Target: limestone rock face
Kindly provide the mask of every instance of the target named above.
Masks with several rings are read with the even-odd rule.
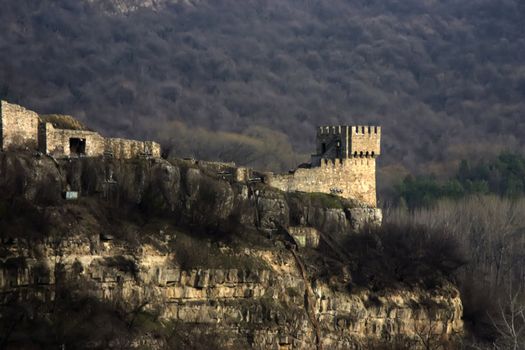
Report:
[[[288,226],[289,216],[289,210],[287,201],[283,193],[279,192],[265,190],[261,189],[262,190],[256,190],[256,196],[257,220],[260,227],[267,229],[276,229],[279,225],[284,226]]]
[[[366,223],[381,224],[381,209],[364,207],[347,203],[333,196],[325,195],[334,206],[313,202],[308,198],[309,194],[290,194],[259,184],[242,183],[213,177],[207,170],[196,167],[186,167],[159,159],[147,161],[143,160],[124,161],[99,158],[60,160],[55,163],[48,157],[35,158],[23,156],[8,156],[4,154],[0,159],[4,167],[7,178],[17,178],[24,183],[23,195],[29,200],[35,200],[41,187],[48,187],[51,181],[57,194],[67,190],[78,191],[81,196],[96,196],[111,200],[118,198],[145,206],[148,210],[160,211],[200,223],[204,221],[215,224],[231,218],[240,223],[266,230],[274,230],[292,225],[310,227],[335,235],[344,235],[359,229]]]
[[[11,252],[6,261],[24,259],[24,264],[3,264],[0,270],[0,287],[3,291],[30,290],[39,291],[38,297],[50,302],[54,299],[54,285],[58,278],[74,281],[82,292],[104,301],[123,304],[131,310],[138,305],[147,303],[147,310],[158,313],[162,319],[208,327],[217,326],[233,341],[244,341],[252,349],[273,349],[284,345],[292,349],[316,349],[316,333],[320,334],[320,343],[324,349],[358,349],[365,344],[380,343],[402,337],[417,342],[418,336],[430,332],[441,338],[451,337],[462,331],[462,307],[458,291],[451,285],[438,293],[416,289],[385,291],[379,294],[366,290],[357,292],[339,291],[322,281],[305,280],[292,255],[285,250],[252,250],[247,254],[263,259],[266,264],[264,268],[206,268],[184,269],[174,263],[173,252],[162,252],[146,244],[133,250],[115,241],[108,243],[80,237],[71,237],[61,245],[61,264],[65,274],[59,277],[52,271],[56,271],[56,248],[51,244],[40,244],[37,249],[44,255],[38,258],[14,243],[8,247]],[[310,297],[315,323],[310,320],[304,303],[307,286],[314,292]],[[177,244],[177,237],[172,243]]]
[[[0,263],[0,289],[4,293],[38,299],[47,303],[55,300],[57,287],[67,282],[73,295],[85,295],[133,311],[139,306],[159,317],[163,324],[172,321],[224,335],[224,348],[240,344],[241,348],[266,349],[361,349],[370,344],[385,344],[398,339],[418,345],[422,333],[441,339],[451,338],[462,331],[462,304],[457,289],[447,282],[434,291],[413,287],[398,287],[380,291],[350,288],[351,276],[340,276],[329,269],[330,276],[320,274],[323,257],[310,261],[308,257],[322,255],[312,248],[327,242],[331,244],[368,222],[381,222],[380,210],[351,206],[334,197],[284,193],[260,183],[240,182],[212,176],[210,169],[159,160],[139,160],[127,161],[96,159],[61,161],[19,153],[15,154],[0,153],[0,186],[36,205],[47,214],[52,224],[47,236],[42,233],[43,227],[32,228],[30,237],[14,237],[10,232],[3,242]],[[297,249],[290,234],[312,233],[311,243]],[[208,236],[229,234],[236,244],[228,245],[228,239],[222,240],[210,249],[213,239],[203,239],[203,233]],[[75,202],[59,198],[66,189],[80,192],[80,200]],[[144,215],[145,219],[127,217],[119,212],[123,208],[135,208],[131,215]],[[153,338],[148,348],[160,348]],[[146,342],[139,334],[135,344]],[[107,222],[114,216],[119,222]]]
[[[377,208],[347,208],[346,210],[347,216],[349,219],[351,227],[358,230],[366,225],[366,224],[379,225],[381,224],[383,218],[381,209]]]

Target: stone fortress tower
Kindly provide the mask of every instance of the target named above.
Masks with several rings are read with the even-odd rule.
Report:
[[[380,154],[381,127],[377,126],[358,126],[338,125],[336,126],[322,126],[317,129],[316,144],[316,153],[312,155],[310,164],[300,167],[289,174],[279,175],[270,175],[266,180],[270,185],[285,191],[319,192],[333,194],[357,201],[369,207],[377,207],[376,190],[376,159]]]

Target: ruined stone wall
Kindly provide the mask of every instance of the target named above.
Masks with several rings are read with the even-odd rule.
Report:
[[[51,123],[42,121],[38,114],[23,107],[0,100],[0,149],[5,149],[9,147],[28,147],[32,149],[38,149],[42,152],[57,157],[71,157],[70,144],[70,138],[76,138],[85,140],[85,156],[92,157],[102,156],[106,152],[111,153],[116,158],[127,159],[142,156],[148,156],[160,159],[161,153],[160,144],[150,141],[139,141],[116,138],[105,139],[99,133],[87,130],[69,129],[61,129],[56,127]]]
[[[160,157],[161,150],[159,144],[151,141],[139,141],[116,138],[108,138],[106,139],[96,132],[81,130],[57,129],[50,123],[42,123],[39,128],[39,149],[43,152],[58,157],[66,157],[71,156],[70,147],[70,139],[75,138],[84,139],[86,143],[85,156],[90,157],[95,157],[102,156],[107,152],[117,159],[128,159],[141,156],[148,155],[156,158]]]
[[[38,140],[38,130],[39,118],[38,114],[25,108],[15,104],[11,104],[5,101],[0,101],[0,149],[6,149],[13,146],[20,147],[27,147],[31,149],[36,149]]]
[[[121,159],[129,159],[144,156],[150,156],[155,158],[159,158],[161,153],[161,149],[159,144],[151,141],[141,141],[131,140],[119,138],[107,138],[105,141],[105,151],[110,154],[112,154],[114,158]]]
[[[104,139],[101,135],[95,132],[82,130],[75,130],[57,129],[50,123],[42,123],[39,132],[40,137],[39,144],[40,151],[47,154],[58,157],[66,157],[71,156],[70,149],[70,138],[78,138],[85,139],[86,141],[85,155],[89,157],[95,157],[103,155],[105,146]]]
[[[323,159],[319,167],[309,168],[299,168],[293,174],[277,175],[271,175],[265,180],[269,185],[285,191],[317,192],[337,194],[345,198],[353,199],[371,207],[376,207],[376,159],[371,157],[367,158],[359,158],[354,158],[339,160],[331,160]]]

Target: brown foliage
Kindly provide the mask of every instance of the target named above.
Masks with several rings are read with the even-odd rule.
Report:
[[[525,242],[524,238],[525,226],[525,199],[510,200],[493,196],[476,196],[457,201],[442,200],[434,207],[416,210],[410,213],[402,209],[386,211],[385,221],[414,225],[423,225],[432,229],[445,229],[451,234],[466,253],[469,262],[456,273],[462,294],[465,320],[479,338],[485,340],[495,341],[500,337],[493,324],[501,322],[500,307],[507,308],[509,301],[508,295],[525,288],[524,268],[525,264]]]

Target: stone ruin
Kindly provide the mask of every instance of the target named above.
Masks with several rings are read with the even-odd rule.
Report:
[[[90,157],[109,156],[118,159],[128,159],[140,157],[160,158],[161,150],[159,143],[149,141],[140,141],[117,138],[105,138],[97,132],[88,129],[72,117],[63,115],[40,115],[21,106],[4,101],[0,101],[0,149],[5,150],[11,148],[24,148],[32,150],[37,150],[43,153],[57,158],[68,157]]]

